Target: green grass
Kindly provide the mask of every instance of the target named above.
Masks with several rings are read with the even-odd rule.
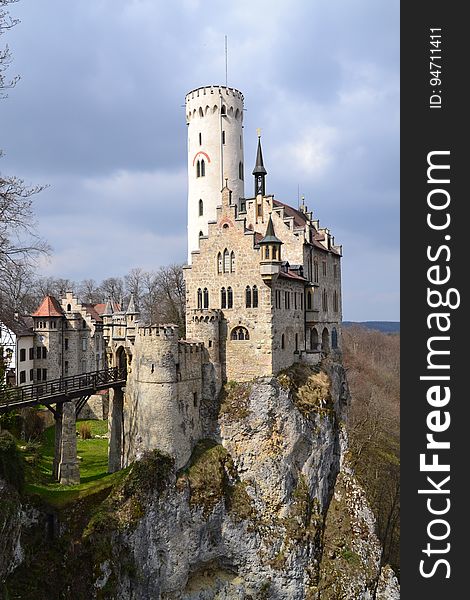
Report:
[[[37,444],[32,445],[20,446],[27,464],[25,492],[30,494],[37,495],[50,504],[59,507],[78,499],[89,495],[111,486],[124,476],[122,471],[114,474],[107,474],[108,452],[108,440],[99,438],[84,440],[77,436],[77,453],[80,458],[80,484],[71,486],[61,485],[52,479],[52,470],[54,451],[55,425],[46,429]],[[107,421],[90,420],[90,421],[77,421],[77,432],[81,423],[87,423],[90,427],[92,436],[107,434]]]

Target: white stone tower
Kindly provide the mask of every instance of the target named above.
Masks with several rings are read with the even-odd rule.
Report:
[[[216,208],[221,202],[221,192],[227,178],[227,185],[232,191],[232,203],[238,203],[239,198],[244,198],[243,109],[243,94],[236,89],[223,86],[205,86],[189,92],[185,98],[186,118],[188,129],[188,263],[191,264],[191,252],[199,248],[199,236],[208,234],[208,222],[216,219]]]

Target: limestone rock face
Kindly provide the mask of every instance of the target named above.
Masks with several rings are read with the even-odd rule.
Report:
[[[143,516],[133,530],[115,535],[112,543],[133,567],[124,569],[113,560],[100,563],[95,584],[95,593],[115,585],[114,597],[137,600],[150,598],[171,600],[254,599],[293,600],[346,598],[368,600],[376,596],[382,600],[396,600],[400,594],[392,571],[379,569],[381,548],[374,533],[374,519],[362,492],[343,459],[346,448],[343,420],[349,399],[344,371],[340,363],[328,363],[318,373],[298,368],[274,378],[262,378],[250,384],[233,384],[226,392],[211,439],[198,445],[186,468],[172,474],[164,492],[150,497]],[[338,527],[338,513],[344,521]],[[341,597],[330,590],[346,593]]]
[[[22,526],[22,508],[18,494],[14,488],[0,478],[0,527],[2,546],[0,553],[0,582],[4,580],[9,573],[22,561],[22,552],[20,542],[20,538]]]

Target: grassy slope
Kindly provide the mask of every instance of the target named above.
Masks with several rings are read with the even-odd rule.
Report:
[[[80,469],[81,481],[79,485],[71,486],[64,486],[54,481],[52,477],[52,467],[54,452],[54,446],[55,426],[46,429],[40,438],[39,443],[34,445],[20,446],[27,462],[25,491],[29,494],[37,495],[47,503],[57,507],[62,506],[70,502],[109,487],[119,479],[120,474],[107,474],[107,452],[108,440],[99,438],[83,440],[78,436],[77,443],[77,452],[80,459]],[[78,421],[77,426],[77,432],[82,422],[89,425],[93,436],[107,434],[107,423],[103,421]]]

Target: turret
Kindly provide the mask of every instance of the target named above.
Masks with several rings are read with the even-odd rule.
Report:
[[[112,321],[113,315],[113,308],[111,300],[107,299],[104,312],[102,315],[103,325],[103,338],[107,343],[111,336]]]
[[[277,278],[281,267],[281,248],[282,242],[276,237],[271,215],[270,213],[265,236],[259,243],[261,251],[260,269],[261,275],[264,281],[269,282]]]
[[[135,305],[134,295],[132,293],[130,299],[126,313],[126,336],[132,341],[134,341],[136,333],[136,322],[139,316],[139,312]]]
[[[220,202],[220,192],[224,185],[224,180],[227,179],[227,185],[232,191],[233,203],[238,204],[240,198],[244,197],[243,115],[243,95],[238,90],[222,86],[205,86],[187,93],[185,104],[188,129],[188,263],[191,264],[191,252],[199,249],[199,236],[208,234],[208,222],[216,220],[216,209]]]
[[[252,173],[255,179],[255,189],[254,193],[255,197],[259,195],[264,196],[266,195],[265,180],[267,172],[264,166],[261,144],[260,139],[261,135],[258,129],[258,142],[256,162],[255,167]]]

